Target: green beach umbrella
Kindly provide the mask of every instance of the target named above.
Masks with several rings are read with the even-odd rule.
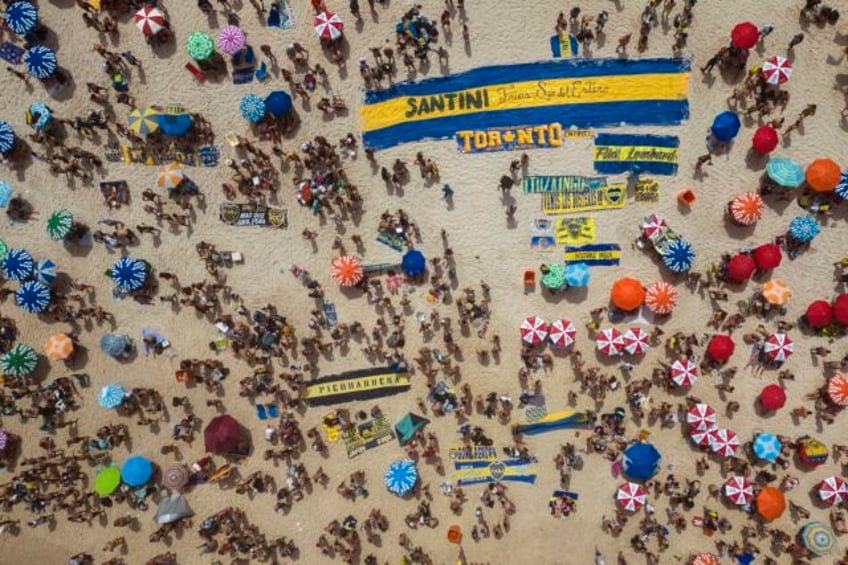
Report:
[[[197,61],[202,61],[207,59],[214,53],[214,43],[211,37],[207,34],[203,32],[194,32],[189,37],[187,43],[187,50],[190,57]]]
[[[107,496],[117,489],[121,482],[121,476],[120,471],[117,467],[111,466],[113,467],[108,467],[99,472],[95,478],[94,485],[94,489],[97,494],[101,496]]]
[[[32,347],[19,343],[14,346],[6,353],[0,357],[0,371],[7,375],[18,377],[22,377],[28,375],[35,369],[38,359],[36,352]]]
[[[555,290],[565,286],[566,282],[565,277],[565,265],[561,264],[548,265],[549,271],[543,275],[541,281],[544,286],[552,290]]]
[[[8,247],[6,243],[2,240],[0,240],[0,259],[1,259],[6,255],[8,251]]]
[[[73,216],[71,212],[65,209],[58,209],[49,216],[47,223],[47,231],[52,240],[59,240],[64,238],[70,232],[73,222]]]

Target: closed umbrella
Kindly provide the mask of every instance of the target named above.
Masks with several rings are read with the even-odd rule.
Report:
[[[739,284],[746,282],[752,276],[756,270],[756,263],[748,254],[738,253],[729,260],[726,266],[726,276],[729,282]]]
[[[658,315],[665,315],[670,314],[677,305],[678,297],[678,291],[671,285],[664,281],[658,281],[653,284],[647,289],[645,297],[645,304],[650,311]]]
[[[185,178],[185,173],[180,163],[175,162],[166,165],[157,167],[156,172],[156,184],[157,188],[166,189],[173,189],[180,185]]]
[[[184,518],[191,517],[194,513],[184,496],[180,494],[174,494],[161,500],[154,516],[156,523],[162,525],[172,523]]]
[[[423,274],[426,269],[426,260],[424,255],[419,250],[413,249],[409,249],[404,255],[402,259],[401,268],[404,274],[411,277],[415,277]]]
[[[415,464],[412,460],[406,459],[394,461],[387,470],[384,476],[385,483],[389,491],[393,493],[401,496],[409,492],[414,486],[418,478],[418,473]]]
[[[59,361],[69,359],[74,351],[74,344],[72,339],[67,334],[61,333],[49,337],[44,346],[45,353],[50,361]]]
[[[712,407],[705,403],[698,403],[691,406],[687,412],[687,423],[690,433],[694,431],[702,431],[715,428],[716,426],[717,416],[716,412]]]
[[[565,274],[566,268],[564,264],[558,263],[547,266],[547,271],[543,276],[541,280],[542,285],[551,290],[558,290],[566,285]]]
[[[844,373],[839,372],[829,379],[827,385],[827,393],[832,402],[838,406],[848,406],[848,376]]]
[[[724,495],[734,504],[741,506],[747,506],[753,499],[753,485],[745,476],[732,476],[724,483]]]
[[[777,130],[770,126],[760,126],[755,132],[752,139],[752,147],[754,151],[762,155],[766,155],[772,152],[777,146],[779,142],[779,136]]]
[[[32,104],[31,104],[27,112],[27,123],[38,130],[43,130],[52,122],[52,110],[43,103],[37,102]]]
[[[805,547],[815,556],[822,556],[829,555],[835,546],[835,537],[832,529],[826,524],[820,521],[813,521],[805,525],[801,530],[800,537]]]
[[[342,37],[344,25],[340,18],[336,14],[324,11],[315,16],[313,23],[314,30],[320,39],[333,41]]]
[[[806,182],[811,189],[816,192],[832,192],[841,179],[841,170],[838,164],[831,159],[825,158],[821,158],[813,161],[806,170],[805,175]]]
[[[611,291],[611,300],[613,305],[620,310],[631,311],[640,307],[644,301],[645,297],[645,290],[640,281],[636,279],[628,277],[618,279],[614,282]]]
[[[266,111],[265,101],[257,95],[253,94],[248,94],[242,98],[239,104],[239,110],[242,116],[248,121],[252,123],[258,123],[264,118]]]
[[[840,504],[848,499],[848,485],[845,480],[838,476],[830,476],[821,481],[817,488],[817,493],[820,499],[825,502],[830,504],[831,506]]]
[[[126,392],[123,386],[117,383],[110,383],[103,387],[100,391],[98,398],[99,405],[104,408],[111,409],[115,409],[123,403],[126,397]]]
[[[631,355],[644,355],[650,350],[650,335],[641,328],[629,328],[623,335],[623,345],[626,352]]]
[[[55,282],[57,276],[56,265],[51,259],[46,259],[38,262],[34,270],[34,274],[37,280],[43,284],[48,286]]]
[[[106,354],[113,357],[120,357],[125,355],[128,351],[132,343],[131,339],[126,335],[121,334],[107,333],[102,336],[100,342],[101,351]]]
[[[103,497],[107,496],[114,492],[117,489],[121,482],[121,474],[119,469],[113,465],[100,471],[96,476],[94,482],[94,489],[97,494]]]
[[[820,231],[820,227],[816,220],[810,216],[799,216],[791,220],[789,227],[789,235],[795,240],[800,243],[807,243],[813,241]]]
[[[696,363],[689,359],[678,359],[673,362],[670,368],[670,378],[675,384],[681,387],[690,387],[694,385],[699,376],[699,368]]]
[[[136,27],[146,36],[150,37],[157,34],[166,27],[166,16],[159,8],[151,4],[146,4],[135,13],[134,19]]]
[[[830,324],[833,317],[833,313],[831,305],[827,302],[823,300],[817,300],[809,305],[805,315],[808,324],[813,328],[818,328],[826,326]]]
[[[214,43],[211,37],[207,34],[203,32],[198,31],[191,34],[187,41],[187,51],[190,57],[196,61],[203,61],[209,58],[214,52]]]
[[[590,270],[588,265],[584,262],[577,262],[575,263],[567,263],[565,269],[565,281],[568,286],[577,288],[586,287],[590,280]]]
[[[731,40],[733,45],[738,48],[744,50],[750,49],[756,45],[759,39],[759,28],[754,24],[750,22],[745,22],[735,25],[731,33]]]
[[[56,55],[54,51],[48,47],[43,45],[36,45],[27,50],[24,56],[24,63],[28,73],[37,79],[42,80],[49,78],[55,73],[58,67],[58,63]]]
[[[522,341],[531,345],[539,344],[547,338],[549,328],[546,322],[541,318],[537,316],[529,316],[520,324],[520,334]]]
[[[20,285],[15,294],[17,305],[26,312],[35,314],[43,312],[50,305],[51,295],[49,287],[39,281],[33,280],[24,282]]]
[[[763,344],[763,352],[770,360],[778,363],[782,363],[792,355],[794,351],[794,344],[787,334],[779,332],[771,334],[767,337]]]
[[[14,281],[22,281],[32,276],[35,264],[32,257],[25,249],[9,249],[0,262],[0,267],[5,278]]]
[[[784,84],[790,78],[793,70],[791,61],[785,57],[779,56],[773,56],[766,59],[763,63],[761,73],[767,84],[776,85]]]
[[[716,116],[711,127],[711,131],[714,137],[720,142],[728,142],[734,139],[737,135],[741,127],[741,123],[737,114],[731,111],[724,111]]]
[[[712,452],[724,458],[735,456],[741,445],[736,433],[728,429],[721,428],[717,430],[710,446]]]
[[[0,372],[13,377],[23,377],[33,372],[37,366],[38,358],[36,351],[28,345],[20,343],[16,343],[12,348],[0,357]]]
[[[576,335],[576,328],[570,321],[566,320],[558,319],[551,324],[548,338],[551,344],[556,347],[563,348],[570,346],[574,343]]]
[[[331,275],[334,282],[340,286],[347,287],[354,286],[364,279],[364,271],[361,262],[358,257],[350,256],[340,256],[333,259],[331,266]]]
[[[771,157],[766,167],[767,174],[770,179],[779,185],[785,188],[797,188],[805,181],[805,171],[798,162],[786,157]]]
[[[8,122],[0,121],[0,154],[4,154],[9,152],[14,148],[16,140],[16,135],[14,130]]]
[[[727,360],[732,356],[735,349],[735,343],[729,335],[723,334],[716,334],[711,337],[708,345],[707,352],[711,358],[718,362],[722,362]]]
[[[738,223],[745,226],[753,225],[761,219],[763,214],[763,200],[759,194],[751,192],[746,192],[735,196],[731,202],[730,208],[733,219]]]
[[[229,415],[225,414],[213,418],[204,430],[204,434],[205,448],[207,452],[217,454],[224,455],[234,453],[238,451],[242,438],[242,433],[240,423]]]
[[[658,236],[664,233],[668,228],[666,220],[661,216],[655,213],[645,217],[641,226],[642,234],[649,239],[653,239]]]
[[[624,341],[621,332],[615,328],[606,328],[600,331],[596,339],[596,346],[597,350],[609,356],[615,356],[621,354],[624,347]]]
[[[156,115],[153,119],[157,121],[161,132],[166,135],[176,137],[184,136],[191,128],[193,124],[193,119],[191,115],[182,110],[178,111],[167,111]]]
[[[753,249],[752,256],[758,269],[764,271],[772,270],[776,268],[781,264],[782,258],[780,247],[773,243],[765,243]]]
[[[223,52],[229,55],[234,55],[243,49],[246,43],[246,37],[244,32],[240,27],[233,25],[227,25],[221,29],[217,37],[218,45]]]
[[[111,273],[111,278],[121,289],[132,292],[141,288],[144,284],[147,278],[147,270],[143,261],[129,257],[122,257],[112,266]]]
[[[0,179],[0,208],[4,208],[7,207],[14,193],[12,186],[6,181]]]
[[[782,444],[775,434],[767,433],[760,433],[754,438],[752,446],[753,451],[757,458],[761,459],[768,462],[774,462],[780,455]]]
[[[69,211],[63,208],[55,210],[48,218],[47,223],[47,232],[52,240],[60,240],[67,236],[70,232],[73,225],[73,214]]]
[[[156,118],[161,112],[161,108],[154,106],[150,106],[142,108],[136,108],[129,114],[128,121],[128,126],[130,130],[138,135],[147,135],[159,130],[159,124]]]
[[[153,475],[153,466],[150,460],[141,456],[133,456],[126,460],[121,468],[121,478],[123,482],[132,487],[138,487],[147,483]]]
[[[9,432],[3,429],[0,429],[0,453],[3,453],[9,444],[10,436]]]
[[[786,402],[786,396],[785,389],[779,385],[775,384],[770,384],[763,388],[759,396],[759,400],[760,404],[765,410],[770,411],[778,410],[784,406]]]
[[[173,489],[179,489],[185,486],[190,481],[190,473],[188,467],[183,464],[178,464],[168,468],[164,473],[162,483],[166,488]]]
[[[616,496],[616,503],[623,509],[630,512],[636,512],[642,508],[646,503],[647,497],[647,493],[641,485],[635,483],[629,482],[622,485],[617,489]]]
[[[673,272],[682,273],[690,270],[693,264],[695,257],[693,246],[688,241],[678,238],[671,241],[666,247],[662,255],[664,265]]]
[[[268,111],[273,117],[280,117],[284,116],[290,112],[292,108],[292,99],[290,95],[283,91],[273,91],[265,98],[265,104]]]
[[[843,293],[836,297],[832,305],[833,315],[836,322],[842,326],[848,326],[848,294]]]
[[[787,304],[791,297],[791,292],[788,286],[784,282],[777,280],[772,280],[765,283],[763,287],[762,295],[767,302],[771,304],[781,306]]]
[[[650,443],[637,443],[628,447],[622,454],[622,467],[624,474],[632,479],[640,481],[645,481],[651,478],[658,472],[661,459],[661,455],[657,449]]]
[[[38,17],[37,6],[31,2],[27,1],[18,1],[8,5],[5,11],[5,19],[7,27],[14,33],[18,35],[26,35],[37,27]]]

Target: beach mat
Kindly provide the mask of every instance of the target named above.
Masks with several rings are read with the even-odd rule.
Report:
[[[248,45],[245,49],[236,54],[232,58],[232,63],[233,67],[232,74],[232,78],[233,84],[247,84],[252,82],[254,78],[255,66],[256,61],[254,51],[252,47]]]
[[[3,42],[0,46],[0,58],[9,63],[15,65],[21,64],[25,50],[18,46],[9,42]]]
[[[267,23],[268,27],[273,27],[285,30],[294,28],[294,20],[292,8],[288,0],[273,0],[268,13]]]

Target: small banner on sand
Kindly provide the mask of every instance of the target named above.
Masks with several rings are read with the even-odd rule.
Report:
[[[282,228],[287,227],[287,211],[284,209],[274,208],[262,205],[250,203],[226,203],[221,205],[219,214],[221,221],[229,225],[242,226],[254,226]]]
[[[341,437],[345,444],[348,457],[352,459],[360,455],[366,451],[387,443],[394,439],[395,435],[391,425],[385,417],[381,415],[373,419],[357,425],[355,425],[342,432]]]
[[[374,368],[348,372],[319,378],[307,384],[306,389],[306,399],[310,406],[327,405],[362,400],[366,400],[395,394],[409,390],[411,386],[409,373],[397,367],[391,367]]]
[[[546,214],[563,214],[599,210],[623,208],[626,203],[625,195],[626,186],[623,182],[596,188],[576,188],[572,190],[561,192],[546,193],[542,195],[542,212]]]
[[[621,247],[616,244],[592,244],[578,247],[566,247],[564,259],[567,262],[583,262],[590,266],[614,266],[619,265],[621,256]]]
[[[605,174],[617,174],[631,172],[645,173],[659,175],[676,175],[678,166],[679,139],[675,136],[645,135],[613,134],[602,133],[597,135],[595,139],[594,158],[594,165],[597,172]]]

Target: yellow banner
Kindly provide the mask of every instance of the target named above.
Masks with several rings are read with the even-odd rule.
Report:
[[[306,399],[313,399],[342,394],[352,394],[366,392],[386,388],[390,388],[410,385],[410,378],[408,373],[386,373],[381,374],[327,382],[319,382],[307,385],[306,390]]]
[[[594,189],[576,192],[556,193],[547,193],[542,195],[542,212],[548,214],[562,214],[586,211],[623,208],[626,204],[625,193],[627,184],[617,183]]]
[[[596,237],[595,219],[591,217],[571,217],[569,218],[557,218],[555,222],[555,227],[556,241],[558,245],[580,245],[594,242]]]
[[[638,146],[596,146],[594,149],[594,161],[599,162],[628,162],[632,161],[643,162],[653,162],[676,163],[678,159],[678,147]]]

